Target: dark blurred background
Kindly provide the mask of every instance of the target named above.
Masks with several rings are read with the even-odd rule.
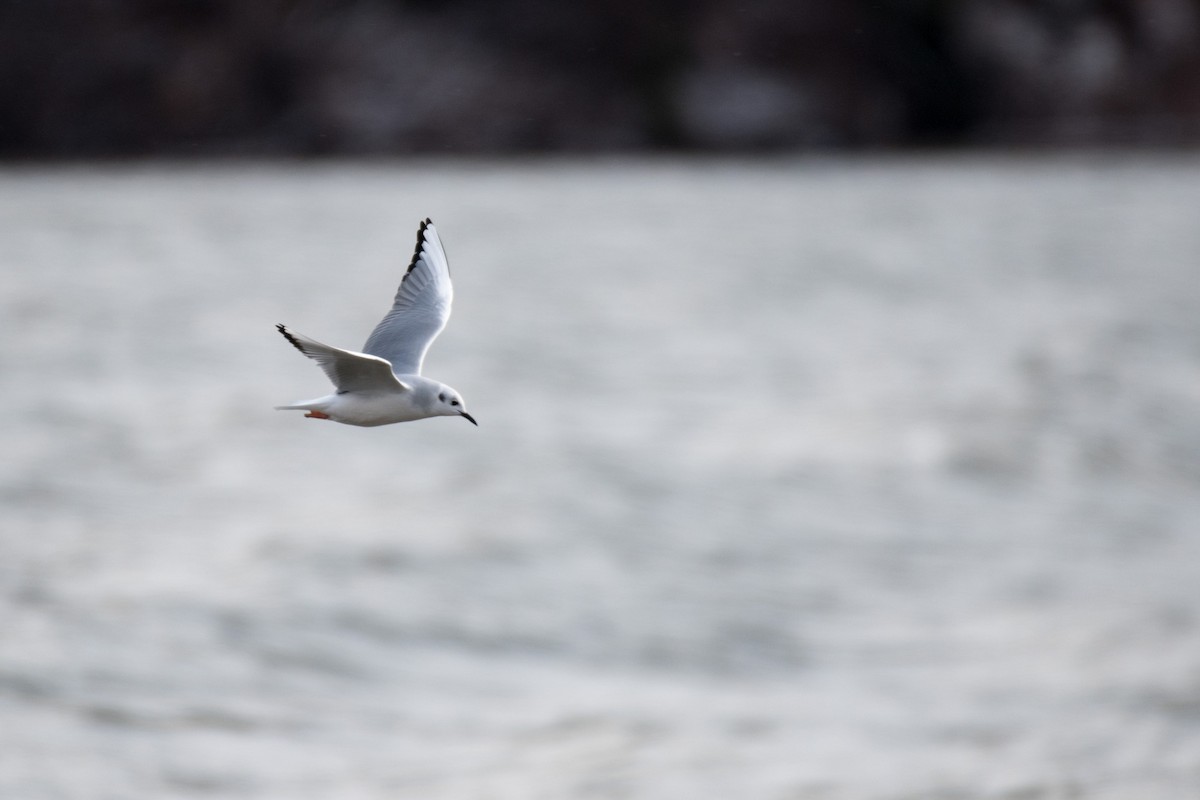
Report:
[[[1008,145],[1186,145],[1200,141],[1200,0],[841,0],[583,0],[363,0],[341,3],[301,0],[5,0],[0,5],[0,157],[69,158],[138,156],[683,151],[748,151]]]

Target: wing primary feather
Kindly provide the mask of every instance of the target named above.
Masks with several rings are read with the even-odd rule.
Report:
[[[405,275],[412,272],[421,256],[422,249],[425,239],[426,232],[428,227],[432,222],[431,218],[427,217],[420,222],[417,234],[415,249],[409,265],[406,270]]]
[[[294,347],[307,356],[308,354],[302,345],[286,328],[284,324],[277,324],[276,328]]]
[[[277,330],[305,356],[314,360],[326,374],[339,393],[388,389],[412,390],[410,386],[399,380],[392,371],[391,365],[386,359],[370,354],[353,352],[330,346],[291,332],[283,324],[277,324]]]
[[[372,332],[362,349],[364,353],[381,357],[390,362],[396,374],[419,374],[426,351],[445,325],[449,316],[453,293],[447,257],[431,218],[427,217],[419,223],[413,255],[394,295],[392,307]]]

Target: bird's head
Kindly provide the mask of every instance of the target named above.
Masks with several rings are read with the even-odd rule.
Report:
[[[458,392],[450,387],[442,385],[439,389],[435,403],[435,408],[438,415],[463,417],[473,424],[478,425],[474,418],[466,411],[464,402]]]

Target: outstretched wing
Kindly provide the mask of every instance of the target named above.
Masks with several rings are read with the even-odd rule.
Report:
[[[392,366],[382,358],[332,347],[290,331],[283,324],[277,324],[277,329],[288,341],[305,355],[317,362],[340,393],[359,391],[408,389],[409,387],[398,380],[393,373]]]
[[[415,252],[396,294],[392,308],[370,335],[363,348],[365,353],[387,360],[396,374],[420,374],[423,360],[428,347],[445,326],[450,314],[453,293],[447,258],[436,230],[428,217],[419,226]]]

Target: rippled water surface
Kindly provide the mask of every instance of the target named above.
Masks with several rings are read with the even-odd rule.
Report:
[[[809,800],[1036,799],[1177,800],[1200,792],[1200,161],[1101,158],[988,160],[141,166],[6,169],[0,175],[0,797],[18,800],[179,798],[513,800],[580,798]],[[325,377],[272,330],[277,321],[332,344],[357,348],[389,304],[422,215],[437,220],[457,279],[455,317],[428,357],[427,373],[460,389],[481,427],[448,418],[359,430],[270,408],[325,392]]]

